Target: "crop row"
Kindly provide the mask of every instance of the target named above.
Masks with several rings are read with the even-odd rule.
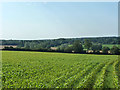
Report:
[[[95,66],[91,64],[91,65],[90,64],[85,66],[85,67],[83,67],[83,68],[81,67],[81,69],[78,69],[77,68],[72,71],[72,72],[68,72],[66,74],[64,74],[61,77],[56,78],[55,80],[52,80],[52,82],[49,83],[52,83],[53,88],[55,86],[57,86],[57,87],[61,87],[62,86],[65,87],[65,85],[63,85],[63,81],[66,84],[66,82],[69,83],[69,81],[72,77],[76,77],[77,74],[79,74],[79,72],[82,72],[86,70],[84,68],[90,68],[90,67]],[[83,70],[84,69],[84,70]],[[54,85],[54,86],[53,86]]]
[[[80,81],[82,77],[83,77],[89,73],[89,72],[93,70],[96,65],[98,65],[98,63],[92,65],[90,65],[75,75],[66,80],[63,87],[67,88],[70,87],[74,87],[76,83]]]
[[[114,70],[113,68],[113,74],[114,84],[116,88],[119,88],[120,87],[119,84],[118,77],[116,73],[116,68],[115,68],[118,63],[118,59],[113,65]]]
[[[112,61],[113,62],[109,62],[102,68],[101,73],[99,77],[96,81],[93,87],[94,88],[103,88],[105,75],[107,67],[114,62]]]
[[[104,65],[104,63],[102,63],[100,64],[92,70],[92,72],[85,76],[86,77],[82,79],[82,80],[77,87],[80,88],[84,88],[88,87],[91,88],[94,82],[95,76],[97,72],[101,70],[101,69]]]

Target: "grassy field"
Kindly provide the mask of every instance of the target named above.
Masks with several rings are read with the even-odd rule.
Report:
[[[101,55],[73,54],[54,53],[44,52],[33,52],[13,51],[2,51],[2,70],[3,74],[2,79],[3,88],[118,88],[119,86],[120,81],[119,81],[118,77],[120,77],[120,70],[119,72],[120,67],[120,63],[118,60],[118,56],[116,55]]]
[[[105,46],[111,48],[114,46],[120,47],[119,45],[115,44],[116,45],[112,44],[105,44],[101,45],[104,47]]]

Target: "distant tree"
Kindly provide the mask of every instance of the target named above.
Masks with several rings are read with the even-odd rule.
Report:
[[[56,39],[59,40],[67,40],[64,38],[58,38],[60,39]]]
[[[103,47],[102,50],[103,53],[107,54],[110,49],[109,47]]]
[[[81,41],[75,41],[73,44],[73,48],[74,52],[80,53],[83,52],[83,48],[80,42]]]
[[[25,42],[24,48],[29,49],[30,49],[30,43],[29,42]]]
[[[69,48],[69,46],[65,48],[64,51],[65,52],[72,52],[73,48],[71,45]]]
[[[40,50],[38,49],[42,49],[44,48],[40,45],[42,44],[39,44],[33,47],[37,50],[37,49]]]
[[[102,44],[98,44],[98,50],[102,50]]]
[[[5,46],[4,49],[13,49],[13,47],[11,46],[9,47]]]
[[[91,50],[92,48],[93,52],[97,52],[101,50],[102,50],[102,45],[100,44],[95,44],[97,45],[92,45]]]
[[[88,51],[92,45],[91,41],[86,39],[85,38],[84,46]]]
[[[57,50],[60,51],[64,52],[66,50],[64,49],[68,47],[68,45],[67,44],[63,44],[59,46],[58,45]]]
[[[119,48],[117,46],[113,46],[110,50],[111,54],[119,54]]]
[[[92,49],[94,53],[97,49],[96,45],[92,45],[91,49]]]

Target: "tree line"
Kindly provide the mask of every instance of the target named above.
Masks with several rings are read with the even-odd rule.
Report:
[[[0,40],[0,42],[2,41],[2,43],[1,43],[0,44],[5,45],[14,45],[25,46],[23,45],[27,42],[32,43],[34,43],[38,44],[36,43],[43,44],[50,44],[46,47],[55,46],[57,46],[65,43],[69,43],[70,44],[77,40],[81,41],[82,45],[84,43],[85,39],[89,39],[90,41],[94,43],[109,44],[120,44],[120,37],[90,37],[92,38],[88,37],[90,38],[66,38],[52,39],[41,40]]]
[[[103,47],[102,44],[99,43],[99,44],[92,43],[90,40],[85,40],[84,44],[83,44],[79,41],[75,41],[72,46],[68,46],[63,48],[64,49],[59,48],[57,49],[61,51],[62,50],[64,52],[72,52],[73,51],[75,53],[90,53],[93,54],[91,53],[98,54],[117,54],[117,56],[120,52],[120,48],[118,46],[114,46],[111,48],[110,48],[106,46]]]
[[[43,43],[37,42],[37,43],[33,41],[29,42],[25,42],[25,40],[22,46],[18,45],[18,47],[16,48],[11,47],[13,46],[9,47],[6,47],[2,50],[16,50],[20,51],[18,50],[27,51],[25,50],[30,51],[36,51],[51,52],[57,52],[72,53],[89,53],[93,54],[91,53],[96,54],[117,54],[117,56],[120,52],[120,49],[116,46],[112,46],[114,47],[110,48],[106,46],[103,47],[101,43],[95,43],[93,42],[89,39],[84,39],[84,41],[76,40],[75,39],[73,43],[71,42],[68,43],[69,39],[68,41],[65,39],[58,39],[60,40],[56,40],[58,41],[57,45],[53,43],[53,44],[52,46],[49,42],[41,41]],[[55,49],[50,48],[52,47],[55,47]],[[48,46],[49,45],[51,46]]]

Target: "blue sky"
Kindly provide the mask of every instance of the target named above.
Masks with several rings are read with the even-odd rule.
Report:
[[[39,39],[66,38],[74,38],[94,36],[105,36],[118,35],[118,3],[116,2],[49,2],[45,3],[41,2],[9,2],[7,3],[2,3],[2,38],[5,39]]]

